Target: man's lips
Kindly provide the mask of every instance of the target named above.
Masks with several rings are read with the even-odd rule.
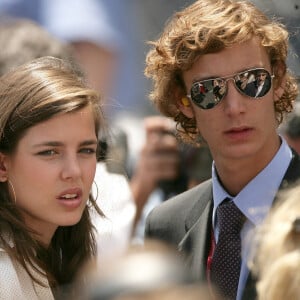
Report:
[[[249,138],[254,129],[253,127],[244,126],[242,127],[234,127],[224,131],[224,135],[232,141],[243,141],[248,138]]]
[[[235,127],[231,128],[228,130],[224,131],[225,134],[229,134],[240,133],[248,131],[253,130],[253,128],[247,126],[244,126],[240,127]]]

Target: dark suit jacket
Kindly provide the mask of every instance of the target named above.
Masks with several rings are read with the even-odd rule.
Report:
[[[211,243],[213,199],[212,194],[212,181],[209,180],[167,201],[155,208],[149,215],[146,222],[145,237],[150,238],[158,239],[175,245],[184,254],[191,271],[194,278],[201,281],[206,281],[206,268],[207,260]],[[293,151],[293,157],[287,171],[281,184],[280,189],[286,188],[300,178],[300,157]],[[243,299],[256,299],[255,282],[255,278],[250,274],[247,281]]]
[[[244,90],[249,96],[255,97],[258,87],[258,85],[256,81],[250,82],[252,83],[247,84]],[[266,94],[266,91],[269,90],[270,86],[270,82],[266,79],[263,85],[262,89],[259,94],[258,97],[260,97]]]

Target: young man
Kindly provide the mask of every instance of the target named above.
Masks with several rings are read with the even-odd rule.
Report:
[[[161,112],[177,121],[180,135],[185,139],[195,143],[206,142],[213,156],[212,179],[166,202],[152,211],[147,220],[146,237],[161,239],[176,245],[185,255],[195,278],[211,282],[218,293],[227,299],[255,299],[255,280],[247,268],[250,247],[246,240],[247,234],[261,222],[273,205],[277,192],[300,178],[300,160],[298,156],[277,133],[277,128],[286,113],[291,111],[298,89],[295,81],[286,68],[287,46],[288,33],[281,24],[269,19],[253,5],[245,1],[219,0],[199,0],[174,16],[158,40],[154,44],[147,57],[146,75],[154,79],[154,88],[151,97]],[[263,73],[270,84],[254,95],[244,87],[250,83]],[[239,221],[234,230],[228,233],[227,229],[237,220]],[[215,85],[226,87],[215,92]]]

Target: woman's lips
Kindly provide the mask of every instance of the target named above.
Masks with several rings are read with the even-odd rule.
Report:
[[[70,208],[74,209],[80,206],[82,201],[82,190],[79,188],[74,188],[66,190],[64,192],[60,193],[58,197],[57,198],[60,204],[68,208]]]

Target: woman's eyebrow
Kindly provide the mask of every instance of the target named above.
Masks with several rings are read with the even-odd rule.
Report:
[[[48,146],[52,147],[56,147],[63,146],[65,143],[58,141],[47,141],[43,142],[33,145],[34,148]],[[79,143],[80,146],[95,145],[99,144],[98,143],[97,139],[93,139],[89,140],[86,140]]]
[[[91,140],[87,140],[80,143],[81,146],[92,145],[97,145],[98,143],[97,139],[93,139]]]

